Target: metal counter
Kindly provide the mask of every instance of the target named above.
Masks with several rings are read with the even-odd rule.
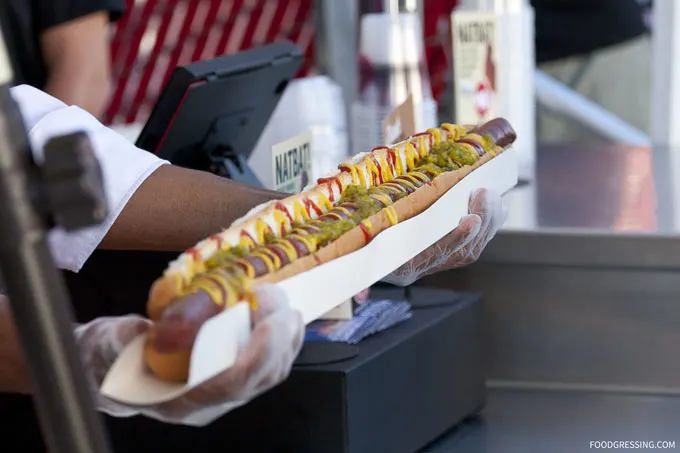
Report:
[[[484,253],[483,262],[627,267],[680,269],[680,188],[680,152],[663,149],[637,148],[603,144],[586,146],[564,146],[542,147],[537,154],[536,174],[533,182],[521,185],[505,196],[511,215],[501,232]]]
[[[505,197],[512,215],[498,236],[490,243],[479,262],[464,269],[435,275],[422,282],[430,285],[483,292],[485,306],[486,364],[490,387],[489,404],[483,415],[483,423],[473,424],[447,436],[434,451],[503,453],[508,452],[576,452],[589,450],[589,440],[675,440],[680,450],[680,239],[680,154],[664,150],[605,145],[578,147],[545,147],[539,150],[534,182],[520,186]]]
[[[489,404],[482,417],[466,422],[454,432],[424,450],[429,453],[574,453],[598,451],[590,446],[590,441],[610,441],[653,442],[655,446],[665,448],[642,448],[646,444],[640,443],[634,451],[680,451],[680,398],[664,398],[640,395],[620,395],[586,392],[562,392],[492,389],[489,396]]]

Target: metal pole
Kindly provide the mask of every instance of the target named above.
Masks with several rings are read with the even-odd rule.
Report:
[[[536,69],[535,76],[535,90],[538,103],[555,113],[575,121],[605,137],[616,142],[637,146],[647,146],[651,143],[649,137],[643,132],[630,125],[605,109],[572,90],[567,86],[549,76],[542,71]]]
[[[0,38],[0,268],[10,301],[13,317],[29,372],[41,425],[51,453],[105,453],[109,451],[101,418],[95,411],[89,385],[84,375],[74,340],[72,318],[66,287],[53,263],[46,241],[49,207],[48,199],[66,201],[82,201],[79,192],[71,190],[79,185],[69,185],[69,178],[48,180],[44,171],[35,165],[20,111],[10,94],[9,84],[13,78],[4,44]],[[66,175],[58,170],[64,170],[72,175],[82,175],[77,170],[80,162],[69,161],[68,157],[77,157],[71,152],[66,152],[53,163],[51,176]],[[83,213],[77,209],[64,217],[72,220]],[[48,181],[59,184],[46,187]],[[61,213],[55,212],[55,218],[59,218]]]
[[[651,92],[650,133],[653,143],[663,146],[680,147],[680,3],[675,0],[655,0],[653,4],[652,59]]]
[[[670,198],[673,212],[673,228],[680,228],[680,3],[676,0],[655,0],[652,5],[652,54],[650,122],[650,133],[652,142],[656,147],[664,148],[660,153],[667,154],[668,162],[667,170],[671,194],[659,194]]]

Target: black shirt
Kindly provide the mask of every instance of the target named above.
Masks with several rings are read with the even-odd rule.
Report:
[[[532,0],[531,3],[535,10],[536,34],[536,59],[538,63],[588,53],[636,38],[648,32],[645,20],[645,7],[642,3],[652,3],[635,0]]]
[[[27,84],[43,90],[47,80],[47,72],[40,43],[40,37],[43,32],[51,28],[96,12],[105,11],[110,13],[112,20],[117,19],[125,9],[124,0],[0,0],[0,23],[7,48],[14,71],[14,85]]]

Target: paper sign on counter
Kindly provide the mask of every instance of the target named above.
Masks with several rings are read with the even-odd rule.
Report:
[[[383,122],[383,136],[385,140],[385,144],[394,144],[402,141],[416,133],[415,126],[415,122],[416,112],[413,98],[410,94],[405,101],[390,112]]]
[[[336,321],[343,320],[351,320],[353,317],[353,303],[351,299],[349,299],[320,317],[319,319],[324,320],[331,320]]]
[[[273,185],[272,190],[293,194],[301,192],[304,187],[308,184],[312,177],[311,173],[312,169],[312,136],[311,132],[306,132],[283,142],[277,144],[272,147],[272,177]]]

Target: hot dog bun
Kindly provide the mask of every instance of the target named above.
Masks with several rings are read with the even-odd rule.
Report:
[[[147,307],[150,318],[155,322],[149,333],[145,349],[145,360],[154,373],[163,379],[184,382],[187,378],[193,341],[203,322],[238,301],[252,297],[249,288],[262,282],[276,283],[357,250],[382,231],[397,223],[408,219],[424,211],[468,174],[495,157],[514,142],[515,134],[507,121],[498,118],[472,130],[450,125],[411,138],[391,148],[382,148],[357,156],[339,167],[343,170],[306,191],[283,200],[275,206],[265,209],[235,226],[198,244],[171,264],[165,274],[152,287]],[[310,235],[321,225],[339,224],[360,211],[352,199],[342,204],[350,186],[359,182],[359,187],[386,188],[381,193],[367,196],[382,207],[356,223],[352,223],[329,242],[318,247],[296,231],[307,228]],[[469,164],[426,176],[427,170],[414,169],[413,148],[422,159],[440,143],[452,143],[468,157],[475,156]],[[226,265],[211,263],[221,251],[243,242],[245,237],[247,253],[245,257],[230,257]],[[308,206],[307,214],[317,214],[304,216],[299,207],[303,202]],[[386,163],[393,162],[389,167],[392,177],[386,170]],[[295,209],[295,218],[289,213]]]
[[[381,211],[368,218],[369,227],[367,232],[359,225],[314,254],[298,259],[277,272],[256,279],[254,283],[276,283],[311,269],[318,265],[346,255],[360,249],[379,233],[393,225],[385,211]],[[497,155],[486,154],[473,166],[467,167],[440,175],[429,185],[424,185],[408,196],[395,202],[393,206],[397,216],[398,222],[402,222],[423,212],[465,176]],[[367,238],[366,233],[371,235]]]

